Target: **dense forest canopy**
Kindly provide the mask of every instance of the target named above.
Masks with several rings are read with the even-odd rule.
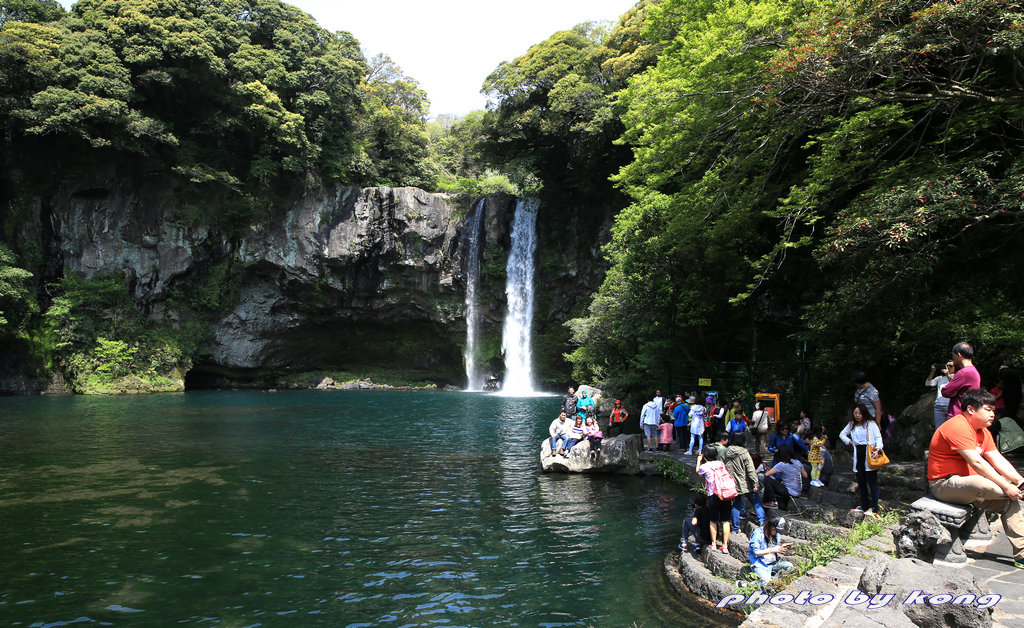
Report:
[[[1018,247],[1021,235],[1024,47],[1021,3],[1002,0],[925,1],[891,0],[788,2],[770,0],[697,2],[666,0],[653,9],[647,34],[673,32],[653,66],[631,77],[617,101],[625,106],[623,142],[632,147],[634,159],[614,176],[633,201],[618,217],[607,252],[613,264],[587,315],[572,323],[579,347],[572,356],[580,376],[595,375],[613,385],[627,388],[660,377],[664,359],[748,359],[791,354],[805,340],[818,381],[841,398],[851,369],[866,368],[895,402],[916,399],[922,374],[958,340],[974,341],[987,367],[1002,350],[1020,356],[1024,338]]]
[[[976,343],[984,373],[999,351],[1024,356],[1020,246],[1024,190],[1024,13],[1021,2],[995,0],[642,0],[615,24],[586,23],[558,32],[496,68],[481,86],[492,102],[488,110],[430,121],[428,95],[384,54],[367,61],[351,33],[328,33],[303,12],[276,0],[222,0],[200,3],[165,0],[81,0],[67,13],[51,0],[0,1],[0,124],[6,164],[22,186],[56,177],[62,169],[128,154],[175,175],[194,195],[222,200],[200,219],[229,231],[272,218],[276,200],[312,178],[356,185],[409,185],[470,195],[503,190],[542,195],[549,224],[605,221],[591,207],[616,207],[604,253],[608,271],[589,304],[569,322],[573,345],[565,348],[577,377],[626,393],[663,382],[671,362],[793,360],[798,351],[808,362],[822,408],[847,397],[849,371],[864,367],[894,405],[917,398],[921,376],[960,339]],[[12,241],[12,219],[6,218],[0,255],[0,334],[31,334],[34,319],[67,330],[32,291],[32,256]],[[69,282],[64,290],[103,311],[102,294]],[[770,384],[791,393],[795,374],[785,366]],[[0,203],[17,208],[18,193],[7,176]]]

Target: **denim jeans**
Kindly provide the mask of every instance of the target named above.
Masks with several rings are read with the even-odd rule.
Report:
[[[760,492],[756,491],[739,496],[733,500],[732,515],[732,524],[734,529],[740,530],[740,518],[745,515],[745,505],[742,498],[746,498],[752,505],[756,516],[757,516],[759,525],[763,525],[766,518],[760,494]]]
[[[693,448],[696,440],[697,446],[698,447],[697,451],[701,451],[703,447],[703,434],[692,434],[691,432],[690,445],[688,451],[694,452]]]
[[[879,492],[879,488],[877,480],[878,471],[867,468],[865,464],[866,454],[866,445],[855,445],[856,451],[858,458],[855,470],[855,474],[858,484],[861,506],[862,509],[866,511],[870,509],[877,514],[878,508]]]
[[[786,561],[780,560],[770,566],[758,565],[751,565],[752,570],[757,574],[764,585],[769,584],[774,576],[782,572],[788,571],[792,569],[792,563]]]
[[[684,519],[683,526],[682,536],[680,540],[680,544],[689,543],[689,537],[692,535],[694,539],[693,543],[697,546],[703,546],[710,542],[702,538],[700,530],[698,526],[692,524],[692,517],[689,516]]]
[[[565,447],[566,451],[567,451],[571,450],[573,446],[574,446],[581,441],[579,440],[581,439],[569,438]]]
[[[568,438],[566,435],[561,435],[561,434],[551,438],[551,448],[552,452],[557,451],[557,441],[561,441],[563,447],[564,447]]]

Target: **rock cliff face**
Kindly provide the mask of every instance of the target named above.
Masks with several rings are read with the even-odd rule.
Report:
[[[41,286],[72,272],[85,279],[100,274],[122,275],[130,295],[148,316],[173,326],[184,325],[182,303],[190,298],[189,287],[204,282],[230,284],[230,294],[221,304],[189,373],[195,385],[225,385],[250,380],[256,385],[273,385],[277,377],[309,371],[365,372],[365,367],[428,372],[435,383],[464,386],[463,347],[465,339],[464,301],[467,246],[465,218],[472,201],[410,188],[312,187],[240,235],[230,237],[207,224],[182,200],[174,184],[157,175],[132,178],[112,172],[79,180],[69,177],[44,198],[37,198],[19,222],[16,237],[38,244],[43,262],[35,271]],[[569,374],[561,358],[567,333],[560,323],[578,313],[601,277],[596,243],[578,244],[578,228],[557,222],[558,208],[541,205],[541,215],[552,213],[545,222],[559,224],[557,232],[541,234],[536,285],[535,356],[551,365],[537,379],[543,384],[560,381]],[[500,335],[504,310],[505,266],[516,199],[506,195],[487,196],[481,241],[481,284],[479,303],[483,368],[501,377]],[[28,379],[14,376],[5,390],[24,389]]]
[[[354,368],[366,364],[435,369],[443,381],[461,373],[463,249],[466,243],[460,239],[463,217],[455,212],[450,197],[411,188],[336,188],[308,191],[276,220],[270,220],[234,242],[204,226],[189,226],[180,218],[180,205],[172,190],[149,186],[142,198],[135,187],[116,185],[62,190],[51,199],[50,219],[62,269],[86,278],[101,273],[123,273],[131,294],[158,318],[176,319],[173,293],[182,284],[208,272],[216,264],[230,263],[241,276],[233,306],[215,322],[197,367],[243,371],[260,370],[300,371],[309,369]],[[494,226],[491,246],[501,249],[501,229]],[[508,217],[494,210],[492,222],[506,225]]]

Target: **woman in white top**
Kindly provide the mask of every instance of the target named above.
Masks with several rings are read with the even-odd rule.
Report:
[[[691,456],[695,453],[700,453],[703,448],[703,433],[705,428],[706,410],[703,406],[696,402],[691,405],[689,414],[691,439],[690,440],[690,446],[686,454]],[[696,442],[696,450],[693,449]]]
[[[936,374],[937,364],[932,364],[931,371],[925,383],[926,386],[932,387],[936,387],[936,397],[934,406],[933,417],[934,423],[936,430],[948,417],[948,410],[949,398],[942,396],[941,391],[943,387],[949,382],[955,370],[955,366],[952,361],[948,361],[937,377]]]
[[[861,404],[854,408],[849,424],[844,428],[839,437],[845,444],[854,446],[853,469],[856,474],[860,496],[861,506],[851,510],[855,512],[862,512],[869,517],[877,515],[879,492],[877,477],[877,470],[869,469],[865,463],[867,455],[867,445],[872,445],[877,451],[881,451],[883,447],[881,432],[865,406]]]

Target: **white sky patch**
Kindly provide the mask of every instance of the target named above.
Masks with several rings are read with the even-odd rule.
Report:
[[[511,61],[555,32],[588,21],[615,21],[635,4],[635,0],[520,0],[514,3],[485,0],[435,0],[431,2],[407,0],[298,0],[291,3],[312,15],[325,29],[350,31],[362,45],[367,57],[380,53],[388,54],[407,74],[419,81],[431,100],[431,115],[448,114],[462,115],[485,106],[486,98],[480,92],[484,80],[503,61]]]
[[[431,103],[431,115],[449,114],[462,115],[485,106],[486,98],[480,92],[484,79],[503,61],[511,61],[554,33],[588,21],[615,21],[635,4],[636,0],[520,0],[514,3],[489,0],[375,0],[293,0],[289,3],[312,15],[321,26],[331,31],[350,31],[361,44],[367,58],[379,53],[388,54],[410,76],[416,79],[427,93]],[[73,4],[72,0],[60,0],[66,8]]]

